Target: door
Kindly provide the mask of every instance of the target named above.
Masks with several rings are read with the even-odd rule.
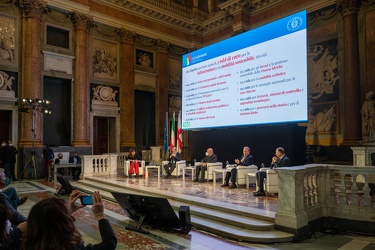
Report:
[[[11,134],[10,128],[11,122],[11,111],[7,110],[0,110],[0,143],[3,141],[7,142],[7,141],[12,139]]]
[[[93,140],[93,154],[96,155],[100,155],[104,153],[108,153],[109,151],[109,138],[108,134],[109,130],[109,118],[105,117],[96,117],[98,116],[94,117]]]

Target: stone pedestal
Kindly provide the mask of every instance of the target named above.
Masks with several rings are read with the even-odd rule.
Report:
[[[149,147],[151,148],[152,160],[154,163],[155,164],[160,164],[161,162],[160,151],[161,153],[161,147]]]
[[[351,148],[353,151],[353,165],[356,166],[371,166],[374,164],[375,166],[375,161],[373,162],[371,159],[371,154],[375,153],[375,145],[366,145],[362,146],[356,147],[351,147]],[[375,160],[375,155],[374,154],[374,158]]]

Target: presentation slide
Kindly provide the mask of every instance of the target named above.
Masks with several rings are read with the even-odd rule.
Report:
[[[308,117],[307,108],[307,54],[306,31],[306,11],[302,11],[258,28],[184,55],[182,59],[182,128],[186,130],[223,127],[242,126],[279,123],[306,122]]]

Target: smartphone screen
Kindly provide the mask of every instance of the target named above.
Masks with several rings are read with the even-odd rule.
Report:
[[[93,205],[93,200],[92,196],[81,196],[80,198],[81,200],[81,204],[84,205]]]

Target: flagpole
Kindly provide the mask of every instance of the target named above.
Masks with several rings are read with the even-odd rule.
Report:
[[[174,146],[175,148],[176,143],[175,142],[175,112],[173,112],[172,122],[171,127],[171,134],[170,141],[170,145],[169,149],[171,153]]]
[[[182,134],[181,117],[181,111],[179,111],[178,119],[177,136],[177,152],[181,153],[182,151],[183,145]]]
[[[169,136],[169,131],[168,127],[169,123],[169,116],[167,111],[166,113],[165,119],[164,136],[164,146],[163,144],[164,159],[166,159],[166,157],[165,157],[168,153],[169,139],[168,134]]]

